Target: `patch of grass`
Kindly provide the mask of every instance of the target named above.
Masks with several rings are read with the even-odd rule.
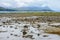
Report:
[[[60,28],[52,27],[47,27],[45,31],[47,33],[51,34],[55,34],[60,35]]]
[[[22,16],[20,17],[29,16],[60,16],[60,12],[26,12],[24,13],[0,13],[0,16],[4,16],[2,17],[7,16],[15,17],[19,17]]]

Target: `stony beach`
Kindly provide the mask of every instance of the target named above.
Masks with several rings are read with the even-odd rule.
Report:
[[[49,17],[51,16],[47,17],[49,16],[29,16],[25,17],[0,17],[0,40],[60,40],[60,25],[59,21],[56,20],[59,19],[60,21],[60,17],[53,16]]]

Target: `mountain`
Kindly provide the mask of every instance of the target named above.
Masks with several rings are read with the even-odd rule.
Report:
[[[48,7],[21,7],[19,8],[15,8],[15,10],[26,11],[54,11],[52,10]]]
[[[15,10],[7,8],[1,7],[0,6],[0,11],[15,11]]]
[[[48,7],[47,6],[45,7],[26,7],[14,8],[8,8],[0,7],[0,11],[54,11],[52,10]]]

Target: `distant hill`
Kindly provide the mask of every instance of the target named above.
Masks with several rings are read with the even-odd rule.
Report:
[[[20,8],[15,8],[15,10],[26,11],[54,11],[52,10],[48,7],[22,7]]]
[[[48,7],[26,7],[14,8],[10,9],[12,8],[8,8],[0,7],[0,11],[54,11],[52,10]]]
[[[0,7],[0,11],[17,11],[15,10],[6,8]]]

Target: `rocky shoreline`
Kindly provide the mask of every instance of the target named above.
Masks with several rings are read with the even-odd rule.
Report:
[[[59,40],[60,38],[59,33],[60,35],[60,22],[59,24],[60,20],[60,17],[54,16],[31,16],[27,17],[0,17],[0,39],[3,40],[29,40],[27,39],[32,40]],[[52,38],[52,36],[53,36],[53,37]],[[56,39],[56,37],[57,37],[57,38]]]

